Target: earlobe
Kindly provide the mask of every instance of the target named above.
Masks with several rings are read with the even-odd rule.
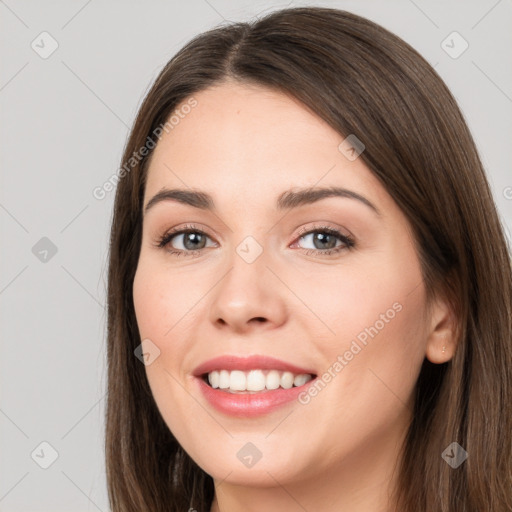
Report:
[[[429,361],[436,364],[440,364],[448,362],[453,357],[455,350],[455,343],[453,343],[452,339],[447,336],[432,332],[427,341],[426,352],[426,356]]]

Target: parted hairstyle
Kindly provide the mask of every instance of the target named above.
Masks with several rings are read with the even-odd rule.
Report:
[[[512,508],[512,283],[510,253],[476,146],[457,103],[439,75],[411,46],[379,25],[351,13],[331,8],[303,7],[275,11],[249,23],[234,23],[214,28],[193,38],[162,69],[141,105],[124,150],[112,217],[108,274],[108,373],[105,444],[107,482],[110,504],[113,512],[140,512],[209,511],[214,493],[213,479],[200,468],[181,447],[158,412],[143,366],[133,352],[141,342],[135,317],[132,288],[141,246],[143,197],[151,149],[141,158],[140,151],[158,128],[166,123],[176,107],[198,92],[227,80],[267,87],[294,97],[343,136],[354,134],[366,145],[360,157],[394,200],[411,224],[429,305],[434,297],[443,296],[453,307],[457,320],[457,348],[450,362],[434,365],[425,358],[416,386],[412,419],[400,455],[402,463],[395,495],[400,512],[510,512]],[[467,451],[468,459],[454,470],[440,455],[454,441]]]

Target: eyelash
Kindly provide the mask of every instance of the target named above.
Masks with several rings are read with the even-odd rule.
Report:
[[[339,253],[344,250],[352,250],[355,246],[355,241],[351,236],[345,235],[333,228],[325,226],[315,226],[312,228],[303,228],[299,233],[297,241],[309,234],[314,233],[323,233],[337,237],[344,244],[332,249],[301,249],[306,255],[315,255],[328,256]],[[174,229],[165,233],[163,236],[158,239],[156,245],[160,248],[166,248],[175,236],[183,234],[196,233],[207,236],[209,235],[194,225],[188,225],[183,228]],[[203,249],[189,250],[185,251],[172,248],[166,250],[171,254],[178,256],[184,255],[188,257],[198,256]]]

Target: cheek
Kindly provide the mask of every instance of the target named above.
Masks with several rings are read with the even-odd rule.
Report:
[[[180,334],[194,318],[192,306],[198,301],[200,292],[186,275],[159,267],[153,260],[141,258],[135,276],[133,286],[133,295],[136,318],[141,340],[150,339],[160,350],[159,356],[150,364],[145,367],[149,385],[159,411],[172,432],[182,439],[187,439],[188,434],[186,423],[181,419],[188,417],[187,413],[196,409],[198,405],[184,389],[182,384],[184,377],[181,363],[187,358],[188,348],[185,339]],[[177,410],[182,411],[182,414],[170,413]],[[200,414],[199,410],[194,414]]]
[[[317,326],[315,330],[319,338],[328,341],[333,350],[339,349],[347,339],[359,338],[363,343],[365,338],[372,339],[371,334],[388,332],[390,339],[395,339],[398,343],[398,333],[412,330],[419,332],[424,305],[424,296],[420,269],[416,265],[402,266],[400,261],[386,261],[382,258],[375,258],[371,261],[364,261],[359,264],[316,270],[314,277],[301,278],[294,281],[294,293],[303,300],[296,306],[302,309],[302,315],[310,330],[313,323]],[[308,311],[304,318],[304,305]],[[296,301],[291,300],[290,305]]]
[[[135,276],[133,287],[133,295],[135,312],[141,338],[147,338],[164,341],[172,337],[174,329],[182,329],[184,324],[191,321],[194,317],[194,309],[205,290],[201,288],[197,277],[185,269],[178,271],[167,268],[149,260],[140,260]]]
[[[347,258],[346,263],[336,268],[326,266],[315,273],[315,279],[299,279],[296,284],[297,295],[308,298],[304,302],[317,316],[308,315],[318,326],[318,342],[325,363],[334,363],[339,355],[347,354],[350,364],[349,374],[354,372],[353,378],[358,381],[364,373],[367,377],[369,368],[380,369],[391,375],[398,372],[414,376],[424,357],[425,325],[423,319],[425,304],[425,295],[420,264],[412,244],[403,236],[401,240],[395,237],[377,251],[368,250]]]
[[[178,377],[179,367],[177,363],[183,355],[184,348],[181,348],[176,333],[182,326],[179,322],[180,317],[184,317],[184,300],[179,300],[180,288],[171,275],[166,275],[155,266],[141,259],[135,275],[133,287],[133,296],[136,319],[141,340],[150,340],[159,350],[158,357],[150,364],[145,367],[147,378],[159,408],[163,395],[176,396],[169,392],[174,380],[165,370]]]
[[[413,390],[424,356],[426,333],[424,320],[425,294],[420,267],[414,252],[405,250],[401,254],[390,252],[388,257],[377,258],[371,263],[365,264],[359,271],[354,267],[330,283],[330,295],[339,298],[335,301],[324,300],[326,321],[337,335],[331,335],[332,342],[323,344],[322,350],[329,365],[334,364],[342,355],[344,367],[338,374],[331,398],[334,408],[341,388],[345,396],[358,397],[352,407],[361,413],[361,419],[371,411],[377,416],[381,414],[383,419],[400,402],[407,403]]]
[[[159,407],[172,399],[176,403],[187,402],[187,407],[191,406],[189,394],[182,395],[182,388],[177,382],[182,382],[187,378],[186,371],[191,369],[194,363],[190,355],[190,341],[187,333],[204,318],[204,313],[201,309],[202,304],[201,300],[208,290],[208,284],[191,268],[172,269],[150,257],[144,257],[143,252],[134,278],[133,291],[135,314],[141,340],[149,339],[159,348],[159,357],[151,364],[146,366],[146,372],[150,386]]]

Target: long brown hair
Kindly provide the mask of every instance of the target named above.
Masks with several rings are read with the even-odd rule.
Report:
[[[401,470],[395,497],[400,511],[457,512],[503,512],[512,510],[512,280],[509,250],[474,141],[453,96],[431,66],[407,43],[369,20],[347,12],[329,8],[307,7],[279,10],[251,23],[235,23],[213,29],[194,38],[172,58],[160,73],[141,106],[125,148],[115,200],[111,232],[108,281],[108,401],[106,413],[106,466],[110,504],[114,512],[210,510],[214,491],[213,480],[183,451],[158,412],[142,365],[133,352],[141,342],[134,313],[132,287],[141,244],[143,195],[150,151],[141,159],[140,150],[168,119],[176,107],[201,90],[228,79],[269,87],[294,97],[342,135],[355,134],[366,146],[360,157],[388,191],[412,225],[428,299],[440,294],[449,299],[458,320],[458,347],[450,363],[436,365],[425,360],[418,379],[412,420],[401,455]],[[468,459],[455,470],[440,455],[454,441],[468,451]]]

